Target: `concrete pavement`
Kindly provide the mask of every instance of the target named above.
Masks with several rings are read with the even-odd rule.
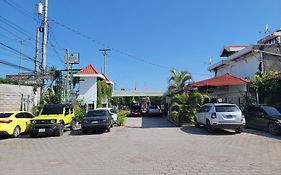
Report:
[[[227,131],[220,131],[210,136],[204,128],[187,127],[183,128],[174,127],[164,118],[144,117],[146,118],[129,118],[126,123],[126,127],[114,127],[110,133],[91,133],[86,135],[82,135],[81,131],[67,132],[61,137],[43,137],[32,139],[25,135],[20,138],[14,139],[0,139],[0,162],[1,174],[10,175],[22,174],[23,175],[47,175],[51,174],[86,175],[112,174],[123,175],[129,174],[134,175],[150,174],[168,175],[195,174],[199,175],[212,174],[216,175],[223,174],[247,174],[281,175],[281,136],[272,137],[271,135],[261,131],[249,130],[245,133],[237,134]]]

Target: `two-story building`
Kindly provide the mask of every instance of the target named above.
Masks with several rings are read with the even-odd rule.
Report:
[[[86,106],[86,111],[91,110],[97,108],[98,98],[98,88],[97,88],[99,79],[100,80],[105,80],[108,85],[113,85],[113,82],[108,79],[104,74],[100,74],[95,67],[91,64],[90,64],[72,76],[74,77],[78,77],[79,79],[79,92],[78,99],[82,100],[82,104]],[[101,100],[101,104],[104,108],[108,106],[108,100],[109,99],[105,98]]]
[[[243,45],[233,45],[225,46],[220,53],[220,57],[222,57],[222,60],[208,67],[208,71],[214,72],[214,76],[213,78],[193,83],[187,87],[189,88],[196,88],[203,92],[206,92],[214,98],[221,98],[225,102],[235,103],[239,105],[245,96],[247,96],[249,79],[253,79],[256,73],[260,71],[276,71],[281,72],[281,29],[278,29],[277,31],[263,38],[257,42],[257,44],[247,46]]]

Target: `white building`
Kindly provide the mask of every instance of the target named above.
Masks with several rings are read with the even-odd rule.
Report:
[[[228,73],[235,76],[243,78],[254,78],[255,74],[259,71],[271,71],[269,70],[277,71],[281,71],[281,51],[280,47],[281,39],[281,28],[275,32],[258,41],[257,45],[243,46],[225,46],[222,51],[220,57],[227,57],[212,65],[207,70],[212,71],[215,73],[215,76],[220,76]]]
[[[90,64],[85,67],[85,68],[81,70],[76,74],[73,75],[73,77],[79,77],[79,94],[78,99],[82,100],[82,104],[86,105],[86,111],[93,109],[95,109],[97,106],[97,83],[99,79],[103,79],[106,80],[107,83],[109,83],[113,84],[107,77],[101,74],[94,68],[92,64]],[[107,99],[102,99],[103,103],[103,105],[107,106]]]

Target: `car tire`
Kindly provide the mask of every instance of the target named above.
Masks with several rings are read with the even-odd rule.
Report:
[[[57,134],[58,136],[62,136],[64,132],[64,125],[62,124],[60,124],[58,129]]]
[[[207,120],[206,123],[206,128],[209,133],[213,133],[214,131],[214,129],[211,125],[209,120]]]
[[[35,132],[29,131],[29,136],[32,138],[36,138],[38,135],[39,134]]]
[[[278,133],[277,129],[277,125],[274,123],[269,123],[268,128],[269,133],[274,134],[272,135],[276,135]]]
[[[235,132],[239,134],[243,132],[243,128],[241,127],[239,127],[235,129]]]
[[[72,120],[71,122],[70,129],[72,131],[76,129],[76,120]]]
[[[19,137],[20,133],[20,127],[18,126],[17,125],[14,129],[12,136],[14,138],[15,138]]]
[[[111,132],[111,128],[109,127],[108,126],[107,132]]]
[[[195,120],[195,127],[198,128],[200,127],[200,125],[197,121],[196,116],[194,120]]]

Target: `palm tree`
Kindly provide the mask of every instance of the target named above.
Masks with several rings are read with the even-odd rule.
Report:
[[[182,93],[184,92],[185,84],[186,86],[187,82],[192,81],[192,76],[190,72],[186,71],[177,71],[174,67],[171,71],[172,74],[170,78],[169,79],[169,83],[168,92],[171,96],[172,95],[180,93]]]
[[[175,94],[173,97],[171,106],[172,116],[175,121],[178,122],[179,125],[182,125],[184,123],[191,123],[193,122],[193,118],[199,105],[203,104],[204,100],[207,96],[202,94],[198,92],[191,92],[187,93]]]

